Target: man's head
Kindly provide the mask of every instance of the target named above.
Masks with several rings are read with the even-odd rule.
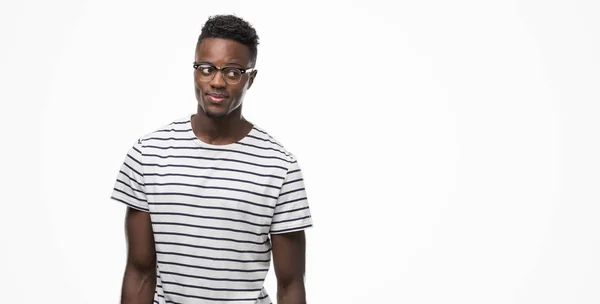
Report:
[[[200,106],[207,116],[214,118],[223,118],[241,106],[246,90],[250,88],[256,76],[257,72],[254,68],[257,56],[258,36],[255,30],[249,23],[238,17],[230,15],[217,15],[209,18],[202,28],[196,47],[194,66],[194,78],[196,98]]]

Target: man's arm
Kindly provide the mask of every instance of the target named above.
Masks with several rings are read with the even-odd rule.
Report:
[[[153,233],[149,213],[138,210],[128,207],[125,223],[128,249],[127,261],[123,281],[121,299],[121,304],[148,304],[153,302],[156,283],[156,256]]]
[[[306,300],[304,280],[305,266],[305,234],[303,230],[295,232],[271,235],[273,259],[274,268],[277,279],[277,296],[278,304],[305,304]]]

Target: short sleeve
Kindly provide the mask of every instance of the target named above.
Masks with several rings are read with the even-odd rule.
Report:
[[[121,202],[133,208],[143,211],[148,212],[148,205],[146,197],[143,171],[141,146],[141,142],[139,141],[132,146],[128,152],[117,176],[112,193],[111,199]]]
[[[312,218],[308,203],[307,194],[302,172],[297,160],[293,160],[289,168],[281,188],[275,208],[270,230],[270,234],[276,234],[292,232],[306,229],[312,227]]]

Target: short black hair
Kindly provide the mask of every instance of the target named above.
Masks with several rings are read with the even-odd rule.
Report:
[[[209,17],[203,26],[197,44],[198,45],[206,38],[218,38],[229,39],[245,45],[249,48],[252,63],[256,64],[257,53],[257,49],[259,42],[259,38],[253,26],[248,22],[234,15],[217,15]]]

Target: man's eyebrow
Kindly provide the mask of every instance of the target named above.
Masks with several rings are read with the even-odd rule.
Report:
[[[226,65],[237,65],[241,67],[243,67],[245,66],[241,64],[236,62],[227,62]]]
[[[228,62],[224,65],[227,66],[235,65],[238,66],[242,68],[245,66],[237,62]],[[202,61],[196,61],[196,64],[203,65],[201,64],[212,65],[214,66],[214,64],[210,62]]]

